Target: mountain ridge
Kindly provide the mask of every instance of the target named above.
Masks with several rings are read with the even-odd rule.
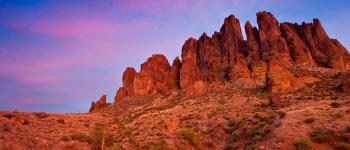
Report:
[[[346,48],[337,40],[329,37],[325,31],[319,19],[315,19],[310,23],[303,22],[302,24],[284,22],[280,24],[272,13],[264,11],[256,13],[257,19],[258,27],[253,27],[249,21],[245,23],[244,27],[246,35],[246,41],[243,37],[240,21],[233,15],[226,17],[222,26],[219,32],[215,32],[210,38],[205,32],[197,39],[191,37],[186,40],[182,47],[181,60],[177,56],[171,65],[166,57],[161,54],[154,54],[143,63],[139,72],[130,66],[123,72],[123,86],[116,91],[115,102],[116,102],[128,97],[145,96],[155,94],[166,94],[175,89],[188,89],[193,93],[198,93],[205,92],[207,85],[220,82],[234,82],[238,87],[247,89],[262,88],[266,88],[275,93],[286,92],[299,89],[307,83],[318,81],[318,79],[309,74],[305,73],[295,72],[292,68],[305,65],[311,67],[329,68],[339,70],[350,70],[350,55]]]

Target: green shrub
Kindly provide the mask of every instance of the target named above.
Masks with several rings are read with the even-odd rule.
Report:
[[[227,144],[224,146],[224,150],[231,150],[235,147],[231,144]]]
[[[231,137],[232,141],[232,142],[236,142],[239,141],[239,135],[236,133],[232,133]]]
[[[17,117],[17,115],[16,114],[6,113],[4,114],[2,114],[2,116],[9,119]]]
[[[183,129],[177,132],[177,134],[187,141],[197,149],[202,150],[204,149],[204,147],[201,142],[199,138],[198,133],[196,132],[191,128],[187,128]]]
[[[158,141],[154,141],[150,142],[150,143],[149,146],[150,144],[149,150],[162,150],[167,149],[167,146],[165,141],[164,140],[160,140]]]
[[[234,121],[236,120],[229,119],[227,122],[228,126],[234,127],[235,126],[239,126],[241,122],[239,121]]]
[[[337,118],[341,118],[345,115],[338,113],[336,113],[335,116]]]
[[[231,133],[236,130],[235,129],[234,127],[225,127],[224,129],[225,133]]]
[[[348,133],[350,132],[350,126],[346,126],[348,127],[345,127],[345,132]]]
[[[311,149],[310,142],[309,141],[305,139],[300,139],[302,140],[295,141],[293,144],[297,150],[310,150]]]
[[[286,113],[282,111],[278,111],[277,114],[278,112],[279,118],[284,118],[286,115]]]
[[[215,116],[216,116],[217,112],[216,111],[212,111],[210,112],[209,112],[207,116],[208,116],[209,119]]]
[[[119,117],[115,117],[113,120],[113,123],[117,124],[121,126],[124,126],[126,124],[125,120],[124,120]]]
[[[264,137],[271,133],[272,129],[272,126],[271,125],[268,125],[264,126],[261,130],[260,135]]]
[[[113,137],[110,135],[109,134],[106,127],[104,125],[100,124],[96,124],[94,129],[92,133],[93,137],[93,141],[91,142],[93,150],[99,150],[103,148],[105,149],[105,148],[113,145],[114,143]]]
[[[71,134],[69,137],[65,138],[63,139],[65,140],[69,140],[67,139],[74,140],[82,142],[92,143],[93,139],[93,138],[85,134],[81,133],[77,133],[75,134]]]
[[[344,143],[340,143],[342,144],[335,145],[334,148],[336,150],[350,150],[350,144]]]
[[[304,120],[304,123],[310,124],[314,122],[316,120],[313,118],[308,118]]]
[[[245,128],[245,135],[250,138],[251,138],[259,134],[259,133],[256,127],[249,126]]]
[[[326,129],[317,128],[313,130],[310,134],[310,138],[316,142],[319,143],[324,143],[329,142],[334,134],[334,131]]]
[[[330,105],[334,108],[336,108],[340,107],[340,103],[336,102],[332,102]]]

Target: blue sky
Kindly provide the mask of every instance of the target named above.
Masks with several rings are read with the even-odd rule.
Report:
[[[248,19],[256,26],[256,13],[264,10],[272,12],[280,22],[311,22],[313,18],[319,18],[330,37],[339,39],[348,49],[350,45],[350,23],[348,15],[350,14],[350,1],[344,0],[333,1],[329,0],[305,0],[301,1],[287,0],[181,0],[174,1],[170,0],[108,0],[104,1],[94,0],[58,0],[54,1],[40,0],[0,0],[0,110],[43,111],[64,113],[65,112],[86,112],[92,100],[96,100],[103,94],[108,94],[108,101],[112,102],[117,89],[121,84],[121,75],[125,68],[129,66],[139,69],[140,64],[154,53],[161,53],[167,56],[169,63],[180,54],[182,45],[188,37],[199,37],[204,31],[209,35],[219,30],[225,17],[233,14],[240,19],[242,26]]]

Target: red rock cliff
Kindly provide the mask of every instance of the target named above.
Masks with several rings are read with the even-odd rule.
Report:
[[[292,71],[293,66],[300,65],[305,65],[315,67],[323,67],[340,70],[350,70],[350,54],[338,40],[330,39],[318,19],[314,19],[312,23],[304,23],[300,24],[292,23],[279,23],[275,17],[269,12],[258,12],[257,17],[258,27],[253,27],[249,21],[244,24],[247,40],[244,41],[239,20],[232,15],[226,18],[219,32],[215,32],[210,38],[206,33],[202,34],[198,40],[194,38],[187,39],[182,47],[181,61],[177,56],[171,67],[166,57],[158,54],[151,57],[141,65],[141,69],[139,73],[132,68],[127,68],[123,75],[123,86],[117,92],[115,100],[120,101],[126,97],[143,96],[160,93],[166,93],[174,89],[180,88],[185,89],[198,85],[203,86],[219,82],[231,82],[242,88],[248,88],[267,87],[273,92],[283,92],[297,89],[303,86],[305,82],[312,82],[317,79]]]

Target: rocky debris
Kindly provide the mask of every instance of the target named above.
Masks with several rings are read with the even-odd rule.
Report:
[[[97,111],[107,106],[106,97],[108,96],[104,95],[102,96],[101,97],[101,98],[95,102],[92,102],[89,112],[92,112]]]
[[[281,93],[299,89],[309,83],[319,81],[308,71],[303,71],[297,70],[298,66],[305,66],[311,70],[317,68],[326,68],[341,71],[350,70],[350,54],[346,49],[338,40],[329,38],[323,27],[318,19],[314,19],[312,23],[279,23],[275,17],[270,13],[265,11],[257,13],[257,19],[258,27],[252,26],[250,22],[246,22],[244,27],[247,39],[244,41],[239,20],[232,15],[226,18],[219,32],[215,32],[211,37],[204,33],[198,39],[190,38],[186,41],[182,47],[181,62],[179,58],[176,58],[171,67],[164,55],[154,55],[141,65],[141,69],[139,73],[132,68],[127,68],[123,75],[123,86],[117,92],[115,100],[120,101],[126,97],[141,96],[166,93],[174,89],[193,89],[196,83],[203,83],[203,85],[214,84],[224,82],[229,82],[234,84],[238,87],[251,89],[258,88],[266,88],[275,93]]]

